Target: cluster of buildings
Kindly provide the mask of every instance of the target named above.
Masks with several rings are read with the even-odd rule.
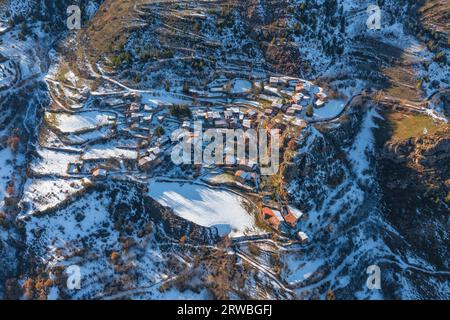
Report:
[[[132,102],[129,106],[125,113],[126,119],[130,129],[138,133],[147,134],[152,134],[152,128],[151,124],[156,110],[154,106],[144,105],[136,102]]]
[[[201,123],[204,130],[209,128],[222,129],[247,129],[258,128],[258,119],[272,117],[281,113],[302,120],[308,107],[321,108],[326,104],[328,97],[322,88],[306,81],[288,77],[270,77],[268,91],[274,90],[275,85],[284,98],[271,100],[271,105],[262,110],[255,108],[240,106],[190,106],[192,116],[180,122],[176,118],[169,115],[169,106],[149,105],[140,103],[140,98],[137,93],[132,93],[122,99],[123,115],[125,119],[124,126],[120,127],[118,131],[126,131],[135,137],[142,138],[137,150],[137,157],[131,167],[145,171],[161,164],[172,143],[169,137],[171,130],[180,127],[194,138],[193,122]],[[226,158],[223,164],[218,164],[224,171],[233,174],[237,185],[243,185],[249,187],[253,190],[260,190],[260,177],[258,173],[258,159],[239,159],[233,155],[231,159]],[[279,210],[265,205],[260,212],[260,219],[275,230],[280,231],[286,230],[286,227],[295,229],[300,218],[297,212],[292,211],[288,205],[279,201]],[[85,172],[90,172],[92,176],[99,179],[106,178],[109,170],[107,166],[99,163],[83,170],[80,164],[72,164],[69,169],[72,173]],[[286,130],[286,124],[283,119],[278,117],[267,123],[267,130],[275,129]],[[303,243],[308,242],[308,236],[303,232],[298,232],[297,237]],[[164,133],[156,132],[157,126],[162,126]],[[225,157],[230,157],[225,149],[224,151]],[[174,128],[169,128],[171,121]],[[119,161],[129,161],[124,159]],[[123,167],[123,163],[119,164]]]
[[[281,91],[287,93],[292,97],[289,99],[283,99],[283,102],[277,101],[273,101],[271,107],[264,110],[264,114],[267,116],[273,116],[281,112],[282,112],[290,116],[302,116],[308,106],[312,106],[316,108],[323,108],[328,100],[328,96],[321,87],[315,85],[308,81],[287,77],[270,77],[269,84],[275,86],[282,86],[288,89]]]
[[[196,108],[193,112],[193,120],[201,123],[206,128],[243,129],[250,129],[255,127],[258,114],[255,110],[241,108],[236,106],[237,107],[217,108],[208,109],[206,108]],[[182,127],[189,127],[189,123],[185,122]]]
[[[143,170],[147,170],[158,165],[162,163],[166,152],[169,147],[171,140],[166,136],[161,136],[149,147],[145,149],[140,151],[139,155],[138,164],[139,169]]]
[[[302,217],[298,213],[293,211],[289,206],[283,205],[280,210],[273,209],[269,207],[263,207],[260,213],[260,218],[273,229],[279,231],[283,223],[289,227],[295,229],[299,220]],[[309,239],[308,235],[304,232],[300,231],[296,235],[298,239],[301,243],[308,243]]]

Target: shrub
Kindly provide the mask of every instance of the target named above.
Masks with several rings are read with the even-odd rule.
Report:
[[[8,223],[6,214],[4,212],[0,212],[0,227],[6,228],[8,227]]]
[[[334,292],[332,292],[334,291],[330,289],[327,291],[326,298],[328,300],[336,300],[336,297]]]
[[[185,94],[189,94],[190,92],[189,84],[186,82],[184,82],[183,85],[182,92]]]
[[[170,108],[170,112],[172,116],[179,118],[177,119],[188,117],[189,119],[192,115],[192,113],[188,106],[184,105],[172,105]]]
[[[22,22],[21,24],[21,28],[18,36],[20,38],[18,39],[22,41],[26,40],[26,38],[29,32],[29,30],[25,22]]]
[[[314,109],[312,105],[308,105],[307,109],[306,110],[306,116],[311,117],[309,118],[313,117],[314,113]]]
[[[297,141],[296,143],[295,139],[291,139],[288,144],[288,148],[293,151],[295,151],[297,148]]]
[[[416,84],[416,89],[418,89],[418,90],[422,88],[423,84],[423,79],[419,79]]]
[[[120,257],[120,255],[116,252],[114,251],[112,252],[110,257],[112,262],[115,264],[117,263]]]
[[[434,51],[436,48],[436,44],[431,40],[427,42],[427,47],[430,51]]]
[[[155,134],[156,136],[160,136],[164,135],[165,131],[166,130],[162,127],[160,126],[155,129]]]
[[[170,91],[170,82],[169,81],[165,81],[164,86],[165,91],[168,92]]]
[[[441,62],[446,63],[447,59],[445,53],[442,51],[438,52],[433,58],[433,60],[437,62]]]
[[[131,64],[132,62],[132,58],[131,54],[127,51],[125,51],[123,52],[117,56],[112,57],[111,60],[114,67],[118,67],[123,64],[125,63],[127,64]]]

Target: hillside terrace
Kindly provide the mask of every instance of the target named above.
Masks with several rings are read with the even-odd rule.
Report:
[[[85,93],[80,100],[81,109],[77,103],[75,109],[70,105],[47,112],[45,116],[47,129],[53,132],[61,141],[70,145],[77,145],[81,163],[87,161],[96,162],[95,158],[85,156],[91,149],[101,147],[103,155],[98,157],[99,162],[122,158],[136,161],[136,168],[145,172],[161,163],[171,152],[170,134],[180,128],[193,132],[193,122],[200,123],[205,131],[212,128],[221,129],[253,129],[262,128],[271,129],[278,128],[283,130],[290,125],[305,127],[309,121],[328,120],[340,114],[344,105],[341,101],[329,99],[324,89],[308,81],[290,77],[272,77],[258,81],[237,78],[229,79],[222,75],[207,86],[205,90],[188,89],[188,92],[136,91],[114,92],[114,85],[108,84],[108,90],[102,90],[101,85],[95,92]],[[66,91],[60,89],[66,87],[66,83],[52,82],[52,91],[60,98],[65,97]],[[83,165],[79,166],[68,165],[65,174],[85,172]],[[187,115],[180,115],[170,109],[174,106],[180,106],[189,110]],[[91,173],[98,168],[91,163],[88,167]],[[147,151],[153,148],[160,148],[157,154]]]
[[[204,88],[176,88],[172,91],[154,90],[134,90],[104,74],[95,89],[72,90],[70,82],[82,83],[82,79],[74,79],[69,70],[60,80],[49,77],[49,86],[53,97],[60,102],[52,105],[45,114],[42,133],[47,136],[39,139],[43,142],[32,163],[30,172],[35,178],[42,179],[57,177],[70,181],[74,179],[87,179],[91,181],[109,179],[148,179],[152,177],[183,177],[187,179],[200,179],[206,183],[216,177],[229,176],[227,186],[245,193],[264,196],[270,193],[270,183],[259,175],[258,159],[242,159],[233,157],[235,161],[213,166],[183,165],[179,167],[174,165],[170,158],[174,144],[170,138],[174,131],[183,129],[194,137],[194,123],[201,123],[204,131],[210,129],[280,129],[289,140],[310,122],[327,121],[340,115],[344,107],[344,102],[329,97],[324,89],[306,80],[283,76],[258,79],[230,78],[222,74]],[[286,205],[275,203],[280,212],[286,213]],[[281,152],[282,162],[285,157],[283,146]],[[294,227],[296,219],[291,219],[290,225]]]

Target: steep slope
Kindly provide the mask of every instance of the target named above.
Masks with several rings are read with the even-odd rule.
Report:
[[[340,299],[449,299],[448,218],[449,167],[448,94],[449,65],[447,3],[443,1],[377,1],[382,11],[382,30],[367,29],[369,1],[320,0],[314,1],[225,0],[217,1],[3,1],[0,19],[0,169],[0,266],[0,297],[33,299],[140,298],[180,298]],[[259,80],[277,73],[317,80],[340,96],[355,97],[338,120],[315,125],[310,123],[295,139],[299,154],[283,166],[281,181],[291,203],[307,213],[298,227],[309,234],[312,242],[305,245],[280,237],[231,241],[219,239],[216,228],[205,228],[179,218],[147,196],[141,176],[122,176],[140,183],[108,179],[104,183],[79,176],[70,179],[65,175],[70,161],[89,144],[89,135],[62,134],[57,119],[62,114],[70,120],[77,119],[85,107],[94,113],[109,93],[156,90],[187,100],[184,87],[192,88],[192,103],[211,81],[222,76]],[[83,30],[70,32],[65,29],[66,6],[79,3],[83,13]],[[82,268],[82,290],[74,291],[67,289],[65,269],[72,264]],[[378,264],[382,273],[382,290],[368,290],[366,268]],[[119,142],[133,148],[135,141],[124,139]],[[110,132],[108,127],[96,141],[102,141]],[[372,90],[384,90],[377,95],[369,95]],[[112,164],[121,170],[125,163]]]

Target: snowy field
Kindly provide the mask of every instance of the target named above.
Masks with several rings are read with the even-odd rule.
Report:
[[[236,237],[245,234],[255,234],[260,233],[255,224],[255,217],[245,209],[245,204],[246,200],[240,196],[230,192],[187,183],[183,184],[176,182],[162,182],[152,181],[149,185],[149,195],[164,206],[171,207],[178,216],[202,226],[207,227],[218,226],[221,232],[227,225],[231,230],[231,236]]]
[[[115,147],[111,145],[100,145],[94,147],[87,150],[86,153],[82,156],[83,160],[109,159],[137,159],[138,155],[136,151]]]
[[[68,153],[64,152],[38,148],[36,153],[41,157],[36,159],[32,163],[31,168],[34,173],[41,175],[66,175],[68,167],[70,163],[80,163],[80,155],[75,153]]]
[[[251,82],[247,80],[241,79],[236,79],[233,84],[232,93],[240,94],[244,93],[248,93],[251,90],[252,86]]]
[[[29,179],[25,185],[23,198],[21,202],[27,208],[27,212],[22,215],[21,218],[30,215],[32,215],[36,212],[42,212],[56,207],[69,199],[78,192],[84,189],[84,186],[88,184],[90,180],[84,179],[76,179],[66,180],[50,178],[42,178],[38,179]]]
[[[162,105],[179,104],[188,104],[192,102],[188,97],[183,97],[182,95],[170,94],[166,93],[168,92],[160,91],[155,91],[155,94],[145,93],[144,92],[141,96],[141,103],[156,106]]]
[[[330,100],[330,101],[326,103],[324,107],[320,108],[315,108],[314,111],[314,120],[321,120],[332,119],[336,117],[341,113],[345,106],[345,101],[341,100]]]
[[[292,285],[297,284],[309,279],[325,262],[321,260],[305,261],[297,260],[292,256],[288,256],[286,262],[288,265],[287,273],[285,275],[287,281]]]
[[[47,121],[48,121],[57,127],[61,132],[66,133],[77,132],[89,130],[93,130],[99,127],[107,125],[112,122],[108,119],[113,115],[106,113],[101,113],[93,111],[74,115],[70,114],[61,114],[47,113],[46,116]]]
[[[373,129],[378,128],[375,122],[375,118],[381,118],[381,117],[374,108],[368,111],[368,112],[364,120],[360,131],[355,140],[355,143],[351,150],[349,150],[349,157],[354,167],[355,172],[361,177],[366,176],[366,172],[370,169],[370,164],[367,159],[366,152],[373,152],[373,144],[374,140]]]

